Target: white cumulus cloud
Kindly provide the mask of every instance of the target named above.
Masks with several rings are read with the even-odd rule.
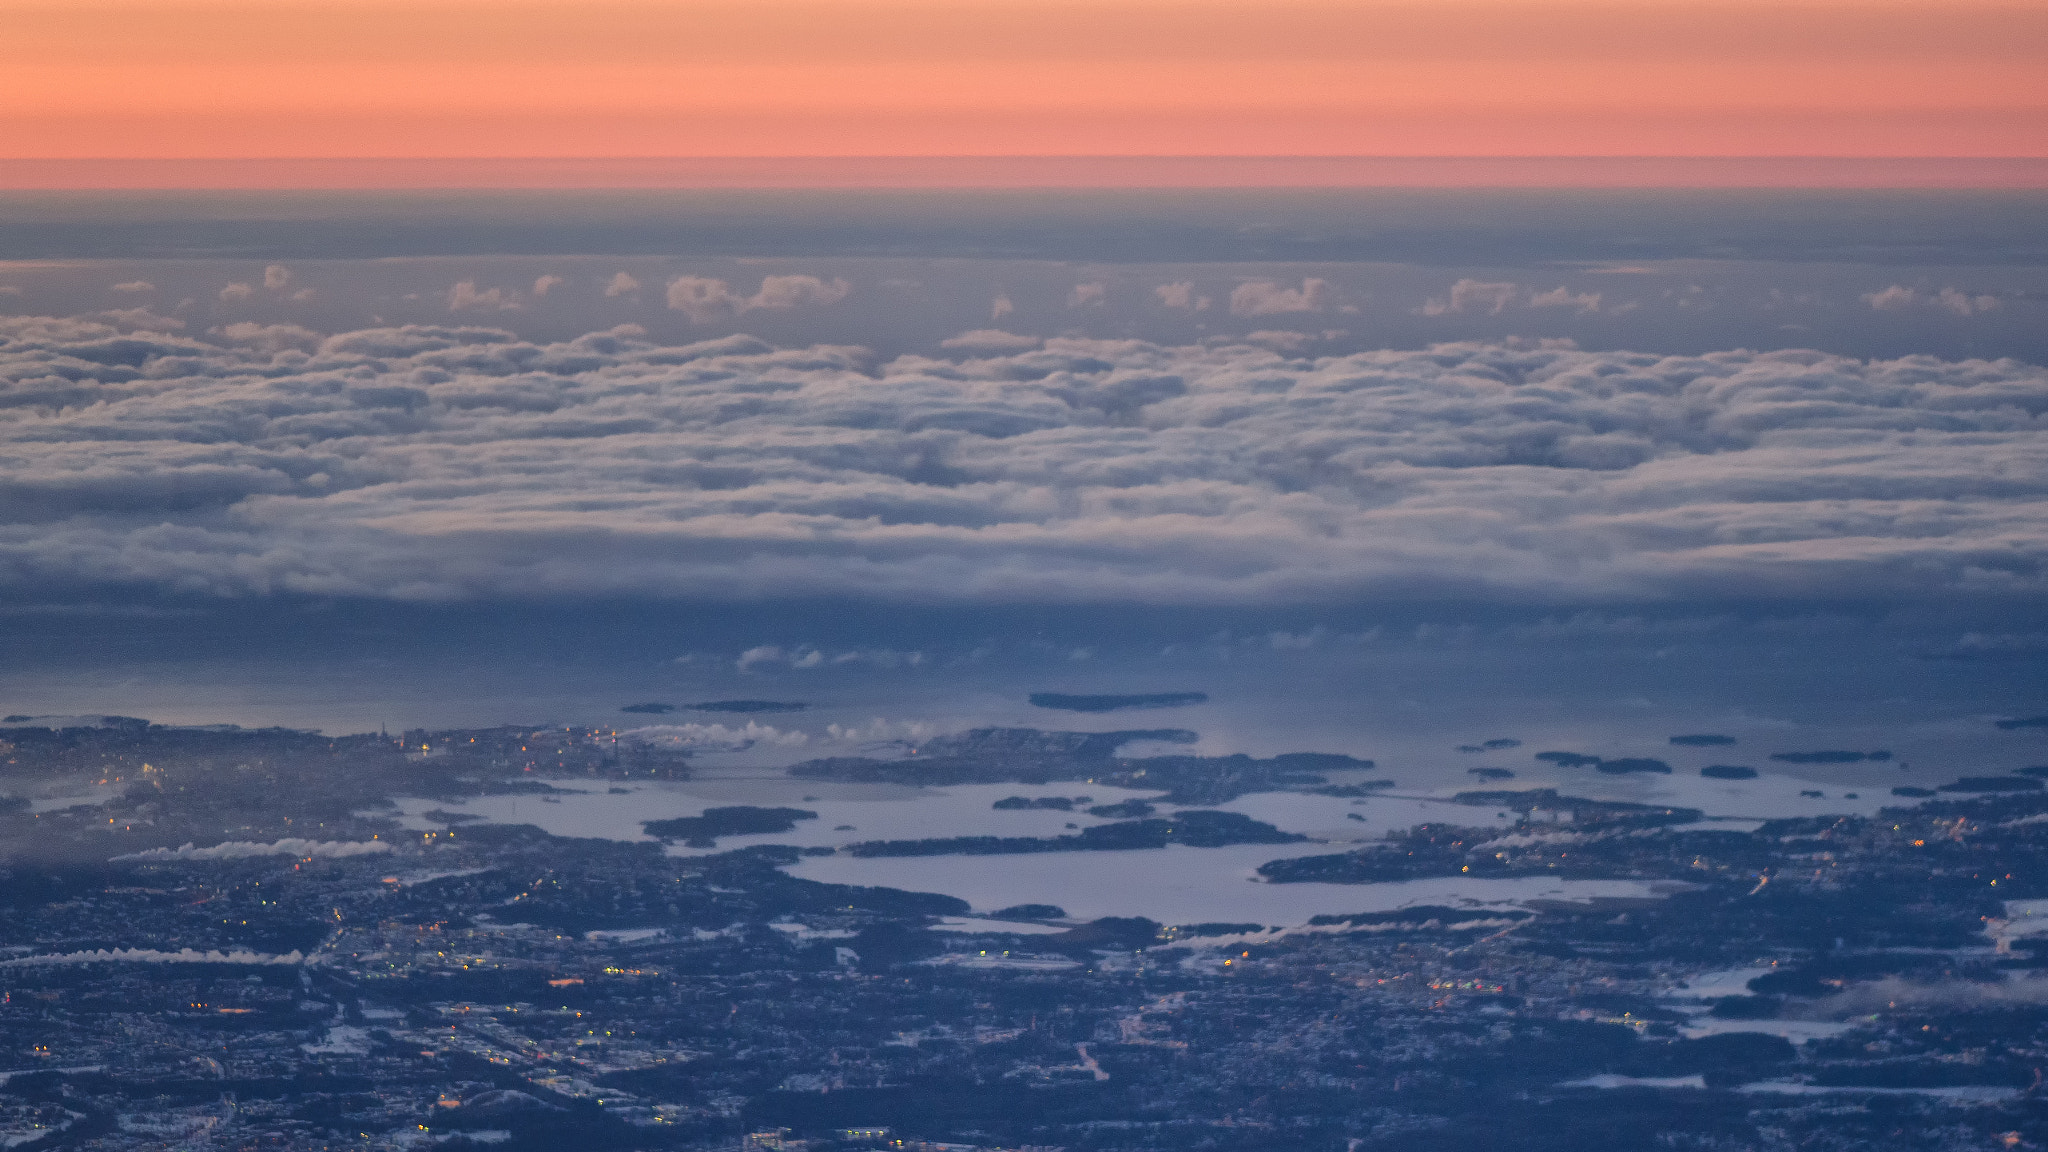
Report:
[[[1564,307],[1574,309],[1582,313],[1591,313],[1600,311],[1602,295],[1596,292],[1573,293],[1563,285],[1547,291],[1532,293],[1527,305],[1532,308]]]
[[[926,661],[922,651],[901,651],[889,649],[862,649],[832,652],[813,646],[800,646],[788,649],[778,646],[758,646],[742,653],[735,664],[742,673],[766,667],[804,669],[855,664],[879,668],[918,667]]]
[[[1163,307],[1189,311],[1204,311],[1212,304],[1209,297],[1198,295],[1193,282],[1184,281],[1156,285],[1153,291]]]
[[[1516,299],[1520,291],[1519,286],[1509,282],[1486,282],[1463,278],[1453,284],[1447,298],[1430,298],[1419,311],[1424,315],[1433,316],[1451,313],[1484,312],[1490,315],[1497,315]]]
[[[828,305],[844,299],[850,292],[850,285],[842,279],[824,280],[811,274],[766,276],[759,289],[746,303],[748,309],[784,309],[807,305]]]
[[[1078,308],[1101,307],[1106,305],[1108,290],[1106,284],[1099,282],[1087,282],[1074,285],[1070,291],[1067,302],[1068,308]]]
[[[2001,305],[1999,298],[1986,294],[1973,295],[1948,286],[1933,292],[1924,292],[1894,283],[1883,290],[1863,295],[1862,299],[1874,309],[1881,311],[1896,311],[1920,308],[1938,309],[1959,316],[1966,316],[1998,309]]]
[[[515,310],[521,307],[516,294],[496,287],[480,291],[474,280],[465,280],[455,284],[449,293],[449,307],[451,311],[477,310],[482,311],[494,311]]]
[[[694,323],[708,323],[735,318],[743,313],[759,309],[789,309],[804,305],[826,305],[838,302],[850,294],[851,286],[842,279],[825,280],[808,274],[766,276],[753,296],[740,296],[725,280],[696,276],[681,276],[669,282],[666,295],[668,308],[686,314]]]
[[[684,313],[695,323],[707,323],[732,317],[744,309],[744,300],[733,292],[730,285],[721,279],[693,276],[681,276],[670,281],[666,290],[667,306],[672,310]]]
[[[1248,281],[1235,286],[1229,300],[1229,311],[1238,316],[1259,316],[1286,313],[1319,312],[1327,306],[1330,290],[1329,282],[1316,278],[1305,278],[1300,288],[1287,288],[1268,280]]]

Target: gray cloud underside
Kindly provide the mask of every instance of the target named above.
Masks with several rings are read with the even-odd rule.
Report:
[[[130,332],[83,320],[0,319],[0,583],[22,589],[112,582],[228,596],[286,593],[422,599],[618,595],[701,597],[852,595],[970,600],[1243,603],[1385,595],[1489,595],[1522,600],[2037,595],[2048,590],[2048,370],[2017,362],[1858,361],[1812,353],[1725,352],[1696,358],[1471,344],[1304,360],[1260,348],[1058,339],[1021,349],[980,333],[949,359],[877,359],[859,348],[776,349],[744,337],[662,348],[629,328],[541,346],[492,329],[405,327],[333,335],[242,325],[206,337]]]

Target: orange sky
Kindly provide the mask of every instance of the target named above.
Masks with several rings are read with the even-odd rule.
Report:
[[[1755,4],[1690,0],[1313,0],[1219,3],[1202,0],[490,0],[267,0],[229,3],[186,0],[0,0],[0,157],[566,157],[1142,155],[1655,156],[2048,156],[2048,0],[1999,4],[1913,0]]]

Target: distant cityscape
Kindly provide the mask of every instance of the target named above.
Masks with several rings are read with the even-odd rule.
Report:
[[[1641,897],[1418,905],[1281,924],[1073,918],[1052,902],[978,911],[953,895],[798,879],[787,868],[821,852],[924,855],[1087,850],[1209,852],[1205,844],[1301,844],[1303,836],[1205,806],[1278,790],[1368,812],[1388,790],[1330,780],[1372,772],[1369,762],[1334,756],[1120,758],[1128,734],[982,730],[932,741],[912,758],[818,760],[793,769],[796,779],[959,784],[1084,782],[1089,792],[998,800],[996,808],[1100,822],[1028,845],[959,837],[842,847],[720,846],[731,835],[774,835],[816,819],[808,810],[735,805],[648,826],[632,838],[569,838],[456,810],[480,798],[602,796],[689,781],[690,757],[595,728],[505,728],[335,737],[281,729],[169,728],[114,717],[79,726],[5,728],[0,825],[0,1143],[9,1148],[520,1149],[1450,1149],[2021,1148],[2048,1145],[2042,1069],[2048,1065],[2048,770],[1968,781],[1876,814],[1716,824],[1695,811],[1504,787],[1447,798],[1473,818],[1423,824],[1341,850],[1280,857],[1257,869],[1267,883],[1358,885],[1436,878],[1629,879],[1657,886]],[[1157,793],[1109,803],[1120,785]]]

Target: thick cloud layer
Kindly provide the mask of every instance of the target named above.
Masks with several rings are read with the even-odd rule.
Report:
[[[978,601],[1241,603],[1385,596],[1489,595],[1514,600],[2038,595],[2048,590],[2048,370],[2012,361],[1853,361],[1814,353],[1728,352],[1696,357],[1471,344],[1305,360],[1257,346],[1017,339],[986,331],[952,342],[950,358],[877,359],[850,346],[778,350],[746,337],[662,348],[631,327],[541,346],[489,328],[411,326],[319,335],[247,324],[191,337],[76,320],[7,319],[0,329],[0,582],[20,597],[107,583],[230,596],[289,594],[404,598],[869,596]]]

